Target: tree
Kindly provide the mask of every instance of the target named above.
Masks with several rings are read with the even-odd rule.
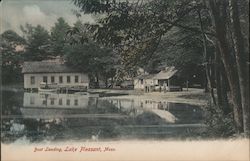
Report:
[[[26,24],[25,27],[21,26],[21,30],[22,30],[27,43],[26,42],[24,58],[27,61],[37,61],[46,59],[51,55],[50,44],[50,37],[49,33],[45,28],[40,25],[38,25],[35,27],[29,24]]]
[[[71,34],[70,39],[68,39],[68,43],[72,45],[68,45],[66,49],[65,47],[66,56],[66,60],[68,64],[74,67],[79,69],[84,72],[88,73],[91,79],[91,84],[95,83],[95,86],[99,86],[99,80],[101,79],[105,81],[106,85],[107,88],[108,84],[108,79],[114,77],[116,72],[115,67],[116,62],[117,64],[117,59],[112,49],[99,45],[93,41],[93,40],[90,33],[86,30],[87,25],[82,24],[79,20],[74,25],[73,29],[69,30],[69,34]],[[80,38],[82,43],[74,43],[79,40],[77,39]],[[84,36],[79,37],[79,34]]]
[[[73,45],[67,49],[66,56],[66,60],[68,64],[80,70],[89,74],[91,78],[92,78],[91,83],[96,82],[96,85],[99,86],[99,80],[101,79],[107,82],[108,79],[114,77],[115,73],[115,61],[113,53],[111,49],[103,48],[92,42],[91,43],[79,44]]]
[[[21,77],[21,65],[23,60],[22,58],[24,50],[23,49],[24,44],[26,43],[24,39],[15,32],[11,30],[8,30],[1,34],[0,39],[0,48],[2,55],[2,82],[3,84],[16,83],[22,80]]]
[[[70,28],[70,26],[65,21],[62,17],[61,17],[57,19],[57,21],[53,27],[52,26],[51,33],[51,46],[52,54],[56,56],[57,55],[63,55],[64,53],[64,48],[66,44],[66,36],[67,32]]]
[[[243,117],[244,130],[248,133],[250,133],[250,129],[249,102],[249,69],[248,64],[249,56],[246,50],[244,39],[243,34],[242,36],[242,31],[240,23],[239,12],[239,3],[235,0],[230,0],[230,2],[231,8],[230,13],[233,29],[233,41],[236,58],[237,68],[239,79],[240,90],[242,103]]]
[[[184,46],[182,41],[178,41],[170,46],[175,46],[177,50],[176,55],[170,52],[165,52],[168,58],[172,56],[172,60],[177,60],[176,65],[179,59],[185,60],[181,53],[186,53],[187,58],[194,60],[201,57],[191,56],[195,51],[204,53],[202,63],[205,67],[209,89],[212,95],[214,86],[216,86],[219,101],[215,101],[214,95],[213,97],[214,103],[219,102],[222,106],[222,100],[227,101],[225,81],[228,82],[232,103],[233,101],[234,118],[238,131],[248,133],[249,129],[249,103],[248,99],[249,93],[246,83],[249,82],[247,72],[249,68],[247,61],[248,42],[244,41],[249,38],[242,35],[243,30],[246,34],[246,22],[243,26],[239,19],[242,17],[248,17],[242,4],[249,4],[244,1],[240,3],[234,0],[230,0],[231,9],[227,0],[211,0],[207,1],[195,0],[197,1],[189,0],[182,1],[176,0],[171,0],[167,1],[163,0],[147,1],[140,0],[136,1],[97,0],[95,1],[79,0],[74,0],[74,3],[83,11],[89,13],[105,13],[104,17],[98,20],[97,24],[92,26],[95,39],[103,44],[114,47],[118,52],[121,58],[121,62],[124,67],[128,69],[147,62],[157,54],[157,50],[163,41],[165,35],[167,40],[173,39],[168,34],[175,28],[179,29],[175,33],[179,34],[185,30],[188,37]],[[198,43],[187,45],[190,41],[194,41],[197,37]],[[166,51],[169,46],[164,46]],[[229,104],[223,103],[224,107]],[[193,33],[193,36],[188,34]],[[186,63],[179,63],[183,65]]]
[[[227,10],[228,6],[228,1],[223,0],[225,1],[218,2],[213,0],[209,0],[209,4],[214,22],[215,29],[216,33],[216,37],[218,42],[218,46],[220,50],[222,61],[224,65],[228,80],[230,86],[231,96],[234,106],[234,111],[235,121],[237,126],[238,132],[242,132],[244,129],[246,133],[248,132],[249,120],[243,124],[243,116],[245,116],[245,118],[249,118],[249,113],[245,113],[247,109],[243,110],[242,109],[242,103],[246,103],[247,102],[242,102],[242,97],[245,97],[245,95],[242,95],[239,82],[239,79],[245,79],[238,75],[237,66],[233,66],[232,64],[234,64],[238,65],[238,69],[240,70],[241,69],[239,60],[241,58],[242,60],[243,57],[237,54],[238,60],[235,60],[235,55],[231,55],[230,48],[230,43],[227,39],[228,32],[230,35],[230,31],[225,30],[228,28],[227,25],[226,20],[228,20]],[[236,50],[234,49],[239,48],[233,44],[232,45],[234,50],[234,54],[240,51],[235,51]],[[249,108],[249,104],[248,107],[246,108]],[[244,46],[241,47],[244,48]]]

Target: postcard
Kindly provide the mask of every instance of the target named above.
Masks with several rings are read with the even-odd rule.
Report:
[[[1,160],[6,161],[163,161],[250,161],[249,80],[249,1],[236,0],[109,0],[3,0],[0,3],[0,43],[1,65],[0,82],[1,132]]]

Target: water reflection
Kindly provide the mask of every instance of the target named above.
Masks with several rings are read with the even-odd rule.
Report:
[[[192,135],[201,129],[200,123],[202,122],[202,111],[199,107],[186,104],[178,104],[165,101],[158,101],[136,97],[132,99],[115,98],[106,97],[100,98],[87,95],[67,94],[52,94],[11,92],[4,92],[3,107],[2,131],[1,135],[3,142],[12,142],[17,139],[24,137],[31,141],[37,141],[48,140],[52,141],[59,140],[68,140],[91,139],[89,140],[108,139],[137,138],[154,138],[177,137],[181,136]]]
[[[23,105],[25,107],[37,107],[56,108],[86,108],[88,104],[88,96],[86,95],[80,95],[68,94],[46,93],[29,93],[25,92],[24,94]]]

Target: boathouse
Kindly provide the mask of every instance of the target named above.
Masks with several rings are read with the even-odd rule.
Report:
[[[134,88],[138,90],[144,90],[145,92],[158,91],[180,91],[182,90],[180,77],[178,75],[178,70],[174,67],[166,67],[158,73],[154,74],[144,74],[139,76],[134,79]]]
[[[87,74],[83,73],[76,69],[72,68],[68,66],[64,63],[59,62],[41,61],[36,61],[31,62],[24,62],[23,66],[22,71],[24,78],[24,88],[27,89],[39,89],[42,84],[44,84],[54,87],[52,88],[64,89],[62,88],[73,89],[87,89],[89,86],[89,79]]]
[[[154,74],[143,74],[139,76],[134,79],[134,89],[139,90],[144,90],[145,92],[149,92],[153,90],[154,90],[155,84],[156,86],[158,82],[156,82],[158,81],[154,79]]]

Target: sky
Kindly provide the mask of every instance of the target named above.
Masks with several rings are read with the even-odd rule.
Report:
[[[39,24],[43,26],[49,30],[54,24],[59,17],[63,17],[71,26],[77,21],[77,17],[73,14],[72,10],[77,10],[78,8],[73,4],[71,0],[3,0],[0,3],[0,33],[10,29],[20,34],[22,34],[20,29],[20,25],[23,25],[27,23],[34,25],[38,25]],[[91,15],[85,15],[83,14],[80,18],[82,22],[86,22],[93,23],[94,21]]]

